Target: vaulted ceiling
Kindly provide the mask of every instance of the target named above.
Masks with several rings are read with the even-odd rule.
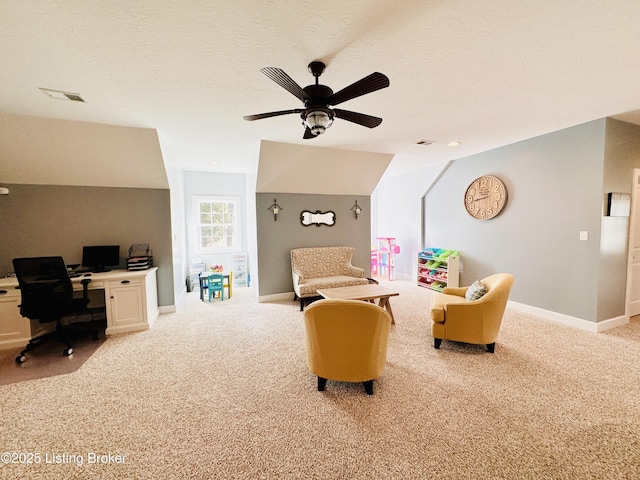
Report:
[[[610,115],[633,121],[640,106],[640,3],[636,0],[561,0],[519,1],[435,0],[369,1],[207,0],[112,0],[108,1],[8,0],[0,1],[0,114],[24,115],[156,130],[166,166],[198,171],[256,172],[261,140],[395,155],[386,173],[391,175],[471,154]],[[259,71],[264,66],[280,67],[302,87],[314,82],[306,67],[311,60],[321,60],[328,65],[320,81],[336,91],[377,70],[389,76],[390,87],[346,102],[339,107],[384,118],[382,124],[373,130],[338,119],[325,134],[305,141],[300,117],[291,115],[246,122],[243,115],[298,108],[300,101]],[[77,93],[86,103],[49,98],[39,88]],[[136,172],[133,158],[113,159],[114,167]],[[12,158],[0,155],[3,168],[8,168]],[[436,142],[427,146],[414,144],[420,139]],[[458,147],[447,147],[450,141],[462,142]]]

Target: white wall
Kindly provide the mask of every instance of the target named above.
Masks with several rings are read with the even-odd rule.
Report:
[[[396,237],[396,242],[400,247],[400,254],[396,256],[395,273],[398,279],[417,280],[417,254],[423,248],[422,241],[422,222],[423,196],[448,163],[439,163],[416,171],[382,179],[375,190],[371,198],[372,210],[372,245],[375,245],[375,237]]]
[[[394,155],[314,146],[261,141],[256,187],[256,193],[265,193],[272,192],[329,195],[363,195],[370,196],[392,159]]]
[[[171,229],[173,267],[175,305],[179,304],[181,298],[186,292],[186,280],[188,273],[186,229],[184,192],[184,183],[183,172],[178,168],[166,167],[170,187]]]
[[[193,196],[221,196],[238,197],[240,201],[242,219],[241,230],[242,242],[241,251],[246,253],[248,246],[247,236],[255,234],[248,227],[249,222],[255,223],[255,217],[249,218],[247,205],[246,182],[246,175],[242,174],[195,172],[186,171],[184,175],[184,201],[188,265],[196,257],[202,258],[207,267],[216,264],[221,264],[227,269],[232,269],[232,260],[231,253],[214,254],[199,252],[198,245],[197,225],[193,213]]]
[[[246,236],[248,259],[248,272],[249,286],[255,288],[259,281],[258,274],[258,256],[257,233],[257,213],[255,188],[257,179],[257,174],[248,174],[246,177],[246,193],[245,197],[246,201],[247,232]]]
[[[2,181],[6,183],[29,184],[148,188],[168,189],[169,185],[157,132],[153,129],[128,127],[58,119],[5,114],[0,114],[0,160]]]

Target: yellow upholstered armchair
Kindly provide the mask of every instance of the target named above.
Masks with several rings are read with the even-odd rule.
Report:
[[[344,382],[363,382],[366,394],[373,395],[373,380],[382,375],[386,362],[386,357],[391,320],[389,314],[383,309],[371,303],[355,300],[337,300],[323,299],[313,303],[305,310],[304,320],[308,365],[311,373],[318,377],[318,392],[325,389],[327,379]]]
[[[475,288],[475,284],[469,287],[449,287],[444,289],[442,293],[434,294],[431,307],[432,333],[435,349],[440,348],[442,340],[448,340],[476,344],[485,344],[490,353],[494,352],[496,340],[513,281],[513,275],[506,273],[498,273],[480,280],[480,284],[486,287],[486,292],[479,298],[474,300],[469,288]]]

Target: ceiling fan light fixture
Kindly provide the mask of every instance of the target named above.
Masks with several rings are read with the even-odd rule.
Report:
[[[325,63],[318,61],[309,63],[309,70],[315,78],[315,84],[309,85],[303,88],[281,69],[274,67],[264,67],[260,71],[276,83],[303,102],[304,108],[291,109],[244,116],[245,120],[250,121],[296,113],[300,115],[305,130],[302,139],[314,138],[323,133],[331,126],[335,117],[369,128],[377,127],[382,122],[382,118],[332,107],[357,97],[368,94],[389,86],[389,79],[383,73],[375,72],[334,93],[332,89],[319,83],[319,77],[325,69]]]
[[[328,109],[315,109],[317,110],[312,110],[306,113],[303,120],[303,125],[309,129],[313,135],[319,135],[325,132],[325,130],[331,126],[333,122],[333,113]]]

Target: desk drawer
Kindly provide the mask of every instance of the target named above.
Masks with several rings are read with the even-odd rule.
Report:
[[[11,298],[20,299],[21,295],[19,289],[12,285],[8,286],[0,286],[0,290],[5,290],[5,293],[0,293],[0,301],[4,298]]]
[[[140,278],[132,278],[130,279],[115,280],[111,280],[108,282],[110,288],[128,285],[131,286],[141,285],[142,283],[142,279]]]
[[[88,288],[89,290],[96,289],[104,289],[105,287],[105,282],[102,280],[93,280],[88,284]],[[83,290],[83,286],[81,283],[77,282],[73,282],[73,285],[74,291],[81,291]]]

